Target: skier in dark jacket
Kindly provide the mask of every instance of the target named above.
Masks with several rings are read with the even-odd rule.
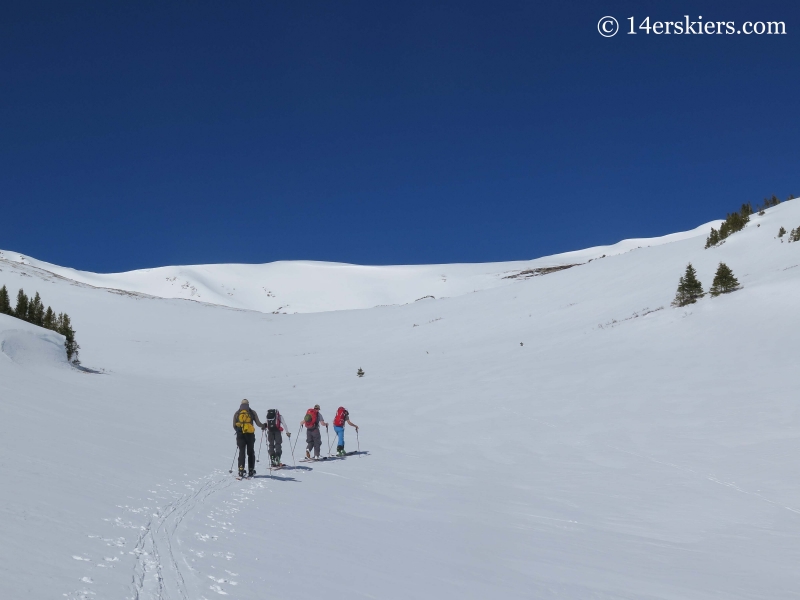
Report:
[[[247,453],[248,465],[248,476],[251,477],[255,475],[255,464],[256,460],[254,447],[255,441],[255,425],[263,429],[266,427],[260,421],[255,411],[249,407],[249,400],[243,399],[233,418],[233,426],[236,433],[237,445],[239,449],[238,460],[238,469],[239,477],[244,477],[245,459],[245,449]]]
[[[282,434],[284,422],[280,413],[277,409],[269,409],[267,412],[265,428],[267,432],[270,459],[273,467],[280,467],[285,465],[281,462],[282,448]],[[290,439],[291,435],[287,430],[286,434]]]

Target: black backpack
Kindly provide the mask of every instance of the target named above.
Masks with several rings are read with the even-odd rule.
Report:
[[[266,414],[266,423],[269,428],[273,430],[277,428],[277,423],[278,411],[275,409],[269,409]]]

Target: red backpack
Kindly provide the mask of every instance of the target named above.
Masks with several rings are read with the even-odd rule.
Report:
[[[349,412],[343,407],[339,407],[337,411],[335,419],[333,421],[333,426],[344,427],[345,423],[349,418]]]
[[[318,410],[311,408],[308,409],[304,418],[304,423],[305,427],[310,429],[315,427],[317,423],[318,415]]]

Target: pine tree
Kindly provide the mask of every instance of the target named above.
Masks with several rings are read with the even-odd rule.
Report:
[[[718,267],[710,290],[711,295],[715,297],[724,293],[729,293],[739,288],[739,283],[732,271],[726,264],[721,262]]]
[[[771,199],[771,202],[772,206],[776,206],[780,204],[780,201],[774,194]]]
[[[778,233],[778,238],[780,238],[787,233],[784,227],[782,226],[781,226]]]
[[[68,360],[75,364],[79,364],[78,355],[80,346],[77,343],[75,339],[75,332],[72,328],[69,316],[65,313],[61,313],[58,317],[58,325],[57,332],[65,337],[65,348]]]
[[[697,278],[696,271],[690,262],[686,268],[685,274],[680,279],[675,298],[672,303],[673,306],[678,307],[684,306],[696,302],[698,298],[702,297],[704,293],[701,282]]]
[[[797,228],[792,230],[789,241],[793,242],[797,242],[800,241],[800,227]]]
[[[23,320],[27,320],[27,315],[28,311],[29,299],[21,288],[18,293],[16,306],[14,312],[14,316],[18,318]]]
[[[40,326],[42,326],[44,314],[44,307],[38,292],[36,292],[35,297],[29,302],[27,314],[27,320],[33,324]]]
[[[57,317],[50,306],[48,306],[45,312],[42,325],[43,327],[51,330],[55,330],[57,326]]]
[[[787,201],[790,200],[796,199],[795,198],[793,194],[790,194],[788,198],[787,197]]]
[[[706,241],[705,249],[707,249],[719,243],[720,239],[719,235],[719,231],[712,227],[711,231]]]
[[[9,315],[12,314],[12,308],[11,310],[10,300],[7,289],[4,284],[0,289],[0,314],[5,314]]]

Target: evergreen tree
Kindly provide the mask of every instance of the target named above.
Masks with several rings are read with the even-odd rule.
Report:
[[[14,312],[14,316],[18,318],[23,320],[27,320],[27,315],[28,311],[29,299],[21,288],[18,293],[16,306]]]
[[[720,240],[719,231],[712,227],[711,231],[706,241],[705,249],[706,249],[715,245],[719,243]]]
[[[672,303],[673,306],[680,307],[696,302],[698,298],[702,297],[704,293],[701,282],[697,278],[696,271],[690,262],[686,268],[685,274],[680,279],[675,298]]]
[[[57,325],[57,317],[50,306],[48,306],[45,312],[42,325],[43,327],[51,330],[55,330]]]
[[[739,288],[739,283],[732,271],[726,264],[721,262],[718,267],[710,290],[711,295],[715,297],[724,293],[729,293]]]
[[[35,297],[29,302],[27,314],[27,320],[33,324],[40,326],[42,326],[44,314],[44,307],[38,292],[36,292]]]
[[[790,194],[788,198],[787,197],[787,201],[790,200],[796,199],[795,198],[793,194]]]
[[[80,347],[75,340],[75,332],[72,328],[69,316],[65,313],[61,313],[58,318],[58,327],[57,332],[65,337],[65,348],[68,360],[75,364],[79,364],[78,353]]]
[[[771,202],[772,206],[776,206],[780,204],[780,201],[774,194],[771,199]]]
[[[786,234],[786,232],[785,227],[781,226],[778,233],[778,238],[784,237],[782,236]]]
[[[11,310],[10,300],[7,289],[4,284],[0,289],[0,314],[12,314],[12,308]]]
[[[790,241],[792,242],[796,242],[800,241],[800,227],[797,228],[792,230],[791,234],[790,235]]]

